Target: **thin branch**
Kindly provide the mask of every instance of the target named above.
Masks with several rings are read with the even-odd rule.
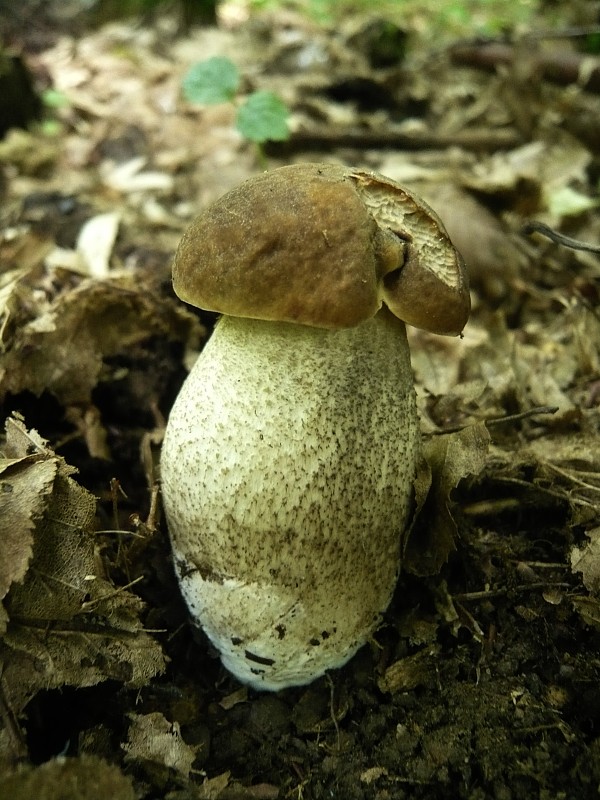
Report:
[[[540,406],[515,414],[490,418],[482,420],[487,427],[507,423],[511,423],[525,419],[534,416],[546,414],[551,415],[559,411],[558,407],[552,406]],[[442,429],[430,432],[432,436],[442,435],[459,432],[471,426],[468,424],[445,427]]]
[[[546,237],[555,243],[571,249],[600,254],[600,245],[593,245],[565,235],[553,229],[544,223],[534,220],[527,220],[520,231],[528,235],[534,232]]]
[[[530,417],[544,414],[545,415],[553,415],[559,410],[558,407],[552,406],[539,406],[520,413],[489,419],[484,421],[487,426],[513,422],[522,420]]]
[[[564,588],[568,589],[572,588],[571,584],[564,582],[535,582],[528,584],[524,584],[512,587],[505,587],[494,590],[485,590],[452,595],[453,600],[463,601],[487,599],[493,597],[501,597],[513,592],[520,593],[527,592],[539,589]]]

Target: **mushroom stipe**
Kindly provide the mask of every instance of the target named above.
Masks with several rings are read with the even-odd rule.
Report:
[[[409,520],[420,440],[405,321],[442,333],[460,334],[469,314],[468,286],[462,262],[435,213],[412,193],[385,177],[333,165],[303,164],[277,169],[246,181],[203,212],[184,235],[172,267],[175,292],[185,301],[223,314],[177,397],[169,418],[161,460],[163,499],[181,590],[191,614],[219,651],[224,665],[240,680],[259,689],[274,690],[307,683],[348,661],[376,629],[392,595],[399,571],[402,534]]]

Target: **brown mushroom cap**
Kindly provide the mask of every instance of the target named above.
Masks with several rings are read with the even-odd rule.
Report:
[[[251,178],[221,197],[194,220],[180,241],[173,267],[173,286],[180,299],[199,307],[233,316],[292,322],[323,328],[351,327],[375,315],[384,301],[395,315],[409,323],[439,333],[459,334],[469,314],[469,295],[464,267],[441,222],[426,204],[396,183],[374,173],[356,171],[335,165],[309,163],[283,167]]]

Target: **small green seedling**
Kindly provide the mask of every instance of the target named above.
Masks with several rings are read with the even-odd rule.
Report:
[[[244,137],[258,146],[260,157],[264,159],[263,146],[266,141],[285,141],[290,137],[288,124],[289,110],[278,95],[270,91],[262,90],[251,93],[237,108],[236,127]],[[210,105],[228,102],[235,102],[241,83],[240,74],[235,64],[229,58],[216,56],[194,64],[183,78],[182,91],[185,99],[193,104]]]

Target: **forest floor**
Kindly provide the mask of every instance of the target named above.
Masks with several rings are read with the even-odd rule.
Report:
[[[0,399],[6,428],[0,463],[0,796],[15,798],[168,798],[174,800],[447,798],[516,800],[598,798],[600,783],[600,278],[598,192],[600,173],[600,61],[578,49],[584,37],[539,35],[551,25],[542,14],[517,32],[491,40],[446,41],[428,19],[415,13],[406,23],[406,48],[380,52],[384,25],[363,15],[329,27],[281,10],[180,34],[169,17],[146,24],[121,22],[73,35],[64,32],[24,47],[24,58],[46,96],[45,120],[28,130],[12,129],[0,142]],[[392,603],[375,638],[345,666],[308,686],[268,694],[250,690],[226,673],[205,637],[190,624],[171,566],[167,528],[161,513],[157,465],[166,418],[187,372],[214,324],[214,316],[183,306],[170,289],[170,265],[178,240],[198,210],[261,169],[304,161],[334,162],[378,171],[422,194],[441,216],[470,270],[474,311],[461,339],[408,331],[426,452],[434,478]],[[258,149],[235,128],[236,105],[257,88],[277,92],[291,110],[289,140]],[[243,77],[238,99],[210,107],[183,100],[180,84],[191,64],[215,55],[231,57]],[[580,250],[522,230],[532,219],[592,247]],[[563,32],[590,20],[551,20]]]

